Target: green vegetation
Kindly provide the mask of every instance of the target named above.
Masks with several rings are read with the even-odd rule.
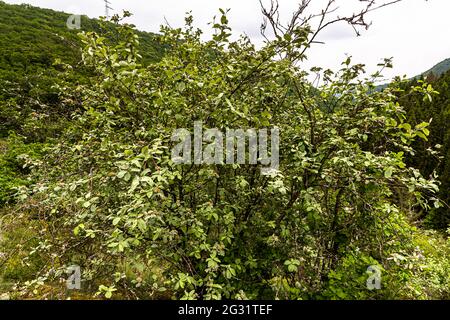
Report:
[[[89,71],[80,64],[81,56],[81,43],[77,35],[80,30],[69,30],[65,24],[70,14],[32,7],[28,5],[8,5],[0,0],[0,137],[6,137],[10,130],[23,135],[28,139],[39,140],[57,136],[60,130],[60,122],[69,117],[74,106],[64,101],[56,85],[61,84],[61,72],[62,64],[69,64],[74,70],[67,81],[75,84],[84,81]],[[162,54],[162,50],[155,40],[155,35],[138,31],[141,40],[139,48],[143,54],[143,62],[158,60]],[[99,21],[90,19],[83,16],[81,23],[82,30],[89,31],[101,31]],[[102,28],[113,29],[112,25],[106,25]]]
[[[364,67],[348,58],[336,72],[314,68],[311,73],[321,73],[325,83],[314,89],[308,79],[310,74],[297,63],[305,58],[312,30],[301,24],[257,49],[246,36],[232,42],[226,12],[222,10],[211,40],[201,41],[201,31],[194,28],[192,16],[186,16],[186,26],[178,30],[163,26],[154,48],[164,48],[164,53],[149,58],[138,54],[145,48],[135,30],[115,15],[112,22],[90,21],[92,27],[74,39],[74,55],[59,53],[56,40],[46,62],[16,44],[24,62],[13,67],[4,62],[4,74],[15,79],[0,102],[3,129],[8,138],[0,141],[0,198],[3,196],[0,231],[0,289],[14,298],[49,299],[82,298],[157,299],[450,299],[450,244],[445,220],[435,220],[449,209],[437,198],[448,190],[448,162],[440,165],[425,153],[438,157],[434,145],[440,142],[448,157],[448,130],[440,141],[448,112],[446,79],[431,84],[395,82],[383,91],[374,91],[377,76],[364,74]],[[267,175],[261,174],[261,165],[176,164],[171,159],[172,135],[176,128],[193,128],[194,121],[203,121],[205,128],[281,128],[280,170]],[[62,14],[23,6],[10,6],[0,3],[13,17],[28,13],[33,19],[43,14],[55,23]],[[68,291],[64,282],[68,265],[80,265],[82,272],[82,291]],[[368,266],[378,267],[382,275],[381,290],[368,290]],[[16,82],[26,74],[40,86]],[[441,172],[441,189],[433,170]],[[438,121],[427,122],[429,114],[437,115]],[[385,60],[379,68],[389,67],[391,61]],[[41,30],[51,33],[56,26]]]
[[[53,144],[70,121],[73,115],[81,109],[81,102],[76,95],[65,95],[67,88],[76,86],[81,83],[87,83],[92,72],[81,63],[82,43],[77,33],[83,30],[103,32],[101,28],[112,31],[116,28],[112,23],[100,25],[100,21],[82,17],[81,24],[82,30],[70,30],[65,26],[69,14],[25,5],[8,5],[0,0],[0,213],[4,216],[0,221],[9,219],[16,220],[13,213],[17,210],[13,206],[16,201],[17,190],[36,182],[28,175],[34,167],[33,162],[43,158],[47,146]],[[23,264],[26,259],[16,247],[24,242],[30,244],[25,238],[30,235],[27,224],[15,224],[10,235],[6,230],[0,230],[0,238],[5,241],[4,249],[17,253],[13,261],[6,266],[3,260],[2,249],[0,249],[0,274],[12,280],[19,280],[21,275],[25,277],[33,273]],[[136,32],[141,39],[139,47],[143,54],[142,60],[147,63],[160,59],[163,51],[153,34],[142,32]],[[111,37],[117,36],[111,31]]]
[[[50,10],[37,8],[27,5],[8,5],[0,0],[0,140],[0,191],[0,204],[13,201],[14,188],[28,183],[25,178],[23,164],[17,157],[30,152],[33,158],[41,154],[44,144],[58,137],[71,118],[72,113],[80,108],[81,101],[64,95],[65,87],[87,82],[91,71],[80,64],[82,44],[77,34],[78,30],[70,30],[65,26],[69,14]],[[162,51],[153,34],[137,32],[141,40],[139,47],[143,54],[143,61],[147,63],[160,59]],[[102,31],[99,21],[82,17],[81,25],[83,30],[91,30]],[[103,29],[114,30],[113,24],[104,24]],[[66,65],[70,66],[71,72],[66,74]]]
[[[409,160],[409,163],[420,169],[424,176],[429,176],[435,171],[439,175],[440,187],[440,197],[445,203],[443,207],[422,213],[425,217],[428,224],[434,228],[445,230],[450,224],[450,157],[450,125],[448,119],[450,119],[450,70],[440,77],[430,76],[427,79],[439,94],[433,95],[432,99],[423,100],[420,94],[414,92],[408,95],[403,96],[400,101],[405,107],[409,121],[413,124],[417,124],[427,120],[431,122],[429,128],[430,134],[427,140],[421,142],[416,146],[417,154]],[[404,87],[407,87],[419,85],[423,86],[423,78],[405,84]],[[436,145],[439,153],[434,152]]]
[[[12,136],[9,140],[0,140],[0,207],[12,199],[16,188],[20,186],[29,184],[26,178],[31,169],[28,165],[42,156],[42,152],[44,145],[39,143],[29,144],[25,144],[20,138]]]

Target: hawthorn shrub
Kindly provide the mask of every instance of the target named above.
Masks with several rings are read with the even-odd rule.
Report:
[[[427,123],[411,126],[405,122],[405,113],[397,98],[399,87],[395,84],[381,93],[374,90],[375,75],[365,76],[364,66],[347,59],[338,72],[316,68],[309,72],[301,68],[310,28],[297,28],[257,49],[246,36],[233,42],[225,11],[221,11],[220,21],[213,24],[215,33],[211,40],[203,41],[201,31],[193,27],[193,17],[187,16],[185,29],[162,27],[160,40],[166,51],[161,61],[142,66],[138,49],[139,41],[132,26],[125,24],[116,16],[117,32],[114,37],[91,32],[81,34],[84,45],[83,62],[95,73],[88,86],[66,86],[75,95],[81,94],[84,112],[73,113],[73,121],[34,172],[37,183],[20,191],[17,219],[33,220],[30,229],[37,242],[28,253],[42,264],[34,277],[18,283],[15,290],[18,296],[63,298],[74,294],[65,288],[66,268],[73,264],[81,266],[83,295],[89,297],[157,299],[309,299],[438,298],[448,294],[448,284],[443,281],[444,270],[422,269],[428,258],[449,271],[448,255],[426,257],[422,247],[430,247],[431,235],[421,235],[411,221],[412,211],[441,205],[435,195],[439,187],[433,177],[424,178],[419,171],[405,164],[405,159],[414,155],[413,142],[428,136]],[[178,128],[193,128],[195,121],[203,121],[205,128],[260,129],[278,127],[281,134],[279,170],[262,176],[260,165],[200,165],[176,164],[171,160],[172,134]],[[382,269],[382,289],[370,291],[366,288],[367,268],[373,264]],[[325,81],[318,87],[313,87],[308,77],[319,72]],[[435,277],[434,290],[428,290],[426,271]],[[387,59],[381,67],[390,66]]]

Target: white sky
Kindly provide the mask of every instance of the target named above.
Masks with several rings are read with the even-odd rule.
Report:
[[[319,39],[327,44],[317,44],[308,52],[309,61],[305,63],[305,68],[315,65],[327,68],[337,69],[348,54],[354,56],[354,62],[365,63],[372,72],[383,57],[394,57],[394,70],[385,72],[386,77],[398,75],[414,76],[427,70],[440,61],[450,57],[450,0],[404,0],[401,2],[372,13],[369,17],[373,24],[368,31],[363,31],[361,37],[356,37],[350,26],[344,24],[331,26]],[[262,19],[258,0],[110,0],[115,13],[119,13],[124,9],[131,11],[134,15],[129,21],[134,24],[141,30],[157,32],[165,17],[172,27],[183,26],[185,12],[192,10],[196,24],[204,30],[208,28],[207,25],[218,12],[218,8],[231,8],[229,19],[235,33],[246,33],[257,43],[261,43],[262,38],[258,32]],[[73,13],[82,13],[94,18],[104,14],[104,0],[3,0],[12,4],[28,3],[35,6]],[[336,0],[341,14],[358,9],[358,0]],[[287,19],[299,0],[279,0],[283,16]],[[313,5],[320,8],[325,0],[312,0]],[[377,0],[381,3],[385,0]]]

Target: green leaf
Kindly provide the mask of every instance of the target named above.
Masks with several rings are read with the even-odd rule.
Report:
[[[127,174],[127,171],[120,171],[117,175],[118,178],[121,179]]]
[[[393,169],[394,168],[390,167],[386,169],[384,173],[385,178],[391,178],[393,173]]]
[[[129,191],[130,192],[136,191],[135,190],[138,186],[140,182],[140,178],[139,176],[135,176],[135,177],[132,182],[131,187]]]

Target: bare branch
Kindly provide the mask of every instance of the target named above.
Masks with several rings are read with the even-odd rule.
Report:
[[[296,31],[301,29],[314,28],[306,41],[303,41],[301,51],[297,53],[297,58],[303,56],[306,50],[314,43],[321,43],[316,40],[317,37],[323,30],[331,25],[342,22],[348,23],[359,37],[361,28],[366,30],[371,26],[371,22],[367,22],[367,15],[374,11],[399,2],[403,0],[392,0],[384,2],[380,4],[378,0],[358,0],[358,2],[364,4],[364,8],[359,12],[352,13],[345,16],[335,15],[339,8],[337,4],[340,0],[329,0],[324,8],[318,13],[307,13],[312,0],[301,0],[296,10],[292,15],[291,19],[284,25],[280,20],[280,8],[278,0],[270,0],[270,8],[264,6],[263,0],[259,0],[264,18],[263,24],[261,26],[261,34],[269,41],[267,33],[269,25],[276,39],[281,39],[287,34],[291,35],[293,42],[296,40]]]

